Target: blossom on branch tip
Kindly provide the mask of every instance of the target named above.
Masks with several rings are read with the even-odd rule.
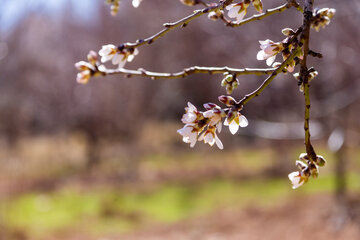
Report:
[[[306,182],[307,182],[308,178],[307,176],[306,178],[306,176],[301,173],[303,172],[295,171],[297,172],[293,172],[289,174],[288,173],[288,177],[292,184],[293,184],[292,188],[295,189],[301,186]]]
[[[266,39],[268,40],[260,41],[259,40],[261,50],[258,52],[257,56],[257,60],[266,60],[266,64],[269,66],[271,66],[274,62],[278,53],[284,49],[283,44],[280,42],[273,42],[272,40]]]
[[[108,44],[101,47],[103,48],[98,52],[101,57],[101,62],[104,63],[110,60],[112,60],[112,64],[117,65],[119,65],[119,68],[123,68],[126,63],[127,62],[131,62],[138,53],[138,52],[137,48],[129,50],[131,49],[119,50],[115,45],[111,44]]]
[[[325,160],[321,155],[317,155],[315,159],[310,159],[309,155],[306,153],[301,153],[298,160],[294,164],[299,168],[300,171],[290,173],[288,176],[293,185],[293,189],[295,189],[301,186],[308,181],[309,177],[312,176],[313,178],[317,178],[319,173],[319,167],[324,166],[326,161]]]
[[[245,0],[243,2],[239,3],[231,4],[226,7],[226,10],[228,10],[228,13],[227,13],[230,18],[236,18],[236,19],[235,23],[237,24],[241,22],[245,16],[247,12],[247,9],[251,1]]]
[[[84,84],[88,83],[89,80],[93,72],[95,72],[95,67],[91,63],[83,61],[78,61],[80,62],[75,63],[75,67],[80,71],[77,75],[76,81],[79,83]]]

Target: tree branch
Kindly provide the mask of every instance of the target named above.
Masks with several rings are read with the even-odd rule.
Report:
[[[135,76],[139,76],[148,77],[152,79],[170,79],[183,78],[189,75],[194,74],[222,74],[228,72],[231,74],[242,75],[267,75],[272,73],[276,68],[259,69],[255,68],[246,68],[242,69],[226,67],[204,67],[195,66],[186,68],[182,71],[174,73],[164,73],[147,71],[143,69],[133,70],[123,69],[109,69],[98,71],[104,76],[109,75],[124,74],[128,77]]]
[[[307,154],[312,162],[316,160],[317,156],[313,147],[311,143],[310,137],[311,137],[309,125],[310,111],[310,102],[309,83],[308,81],[309,77],[309,73],[307,65],[307,58],[309,51],[310,27],[312,15],[313,3],[314,0],[305,0],[304,14],[303,27],[303,31],[301,37],[301,41],[303,44],[303,48],[304,54],[303,58],[300,62],[301,67],[300,72],[300,81],[304,84],[305,107],[304,121],[305,141],[305,145]]]
[[[234,23],[228,20],[227,24],[225,25],[232,27],[238,27],[253,21],[260,20],[265,18],[276,13],[280,13],[293,6],[294,6],[299,10],[300,11],[302,10],[300,6],[294,1],[295,2],[291,1],[287,1],[289,2],[278,7],[272,9],[268,9],[264,11],[266,12],[260,14],[254,15],[251,17],[243,20],[239,23]],[[294,3],[294,2],[297,4],[295,6]]]
[[[240,108],[248,102],[253,98],[259,96],[263,90],[267,87],[278,74],[282,72],[285,67],[298,55],[302,48],[298,47],[296,49],[292,51],[291,55],[277,68],[273,71],[271,75],[266,79],[265,80],[256,90],[249,94],[245,95],[243,99],[241,99],[237,105],[238,108]]]
[[[195,10],[194,13],[177,21],[177,22],[172,23],[168,23],[162,24],[165,28],[159,32],[145,39],[140,39],[135,42],[137,43],[126,43],[120,46],[123,48],[135,48],[146,44],[150,44],[154,42],[156,40],[163,36],[171,30],[178,27],[184,27],[191,21],[205,14],[213,11],[220,10],[224,9],[225,7],[233,2],[233,0],[223,0],[218,4],[213,6],[209,6],[200,10]]]

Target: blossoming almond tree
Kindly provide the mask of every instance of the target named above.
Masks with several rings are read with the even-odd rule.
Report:
[[[169,78],[182,78],[192,74],[224,74],[220,85],[225,88],[227,95],[218,96],[219,102],[223,104],[223,108],[213,103],[205,103],[203,112],[189,102],[181,121],[185,126],[177,131],[182,137],[183,141],[193,147],[199,141],[203,141],[211,146],[216,145],[220,149],[224,148],[223,144],[218,136],[222,130],[222,126],[228,126],[231,133],[236,134],[240,127],[248,126],[248,119],[240,112],[248,102],[261,94],[268,85],[280,74],[293,73],[298,65],[300,70],[292,75],[298,82],[299,89],[305,99],[304,129],[305,135],[305,153],[301,153],[295,165],[300,169],[288,175],[294,189],[299,187],[308,181],[310,177],[318,178],[319,168],[324,166],[326,161],[322,156],[316,154],[310,140],[309,120],[310,116],[310,83],[318,74],[314,68],[308,66],[307,60],[308,56],[322,58],[321,54],[311,50],[309,46],[310,32],[311,27],[317,31],[329,24],[335,13],[335,9],[325,8],[313,10],[314,0],[305,0],[300,4],[295,0],[286,0],[283,5],[272,9],[264,9],[262,0],[222,0],[206,3],[201,0],[180,0],[181,3],[190,6],[201,5],[203,9],[195,10],[192,14],[181,19],[176,22],[163,24],[164,29],[150,37],[133,42],[123,43],[116,46],[112,44],[103,45],[99,52],[91,51],[88,55],[88,62],[82,61],[74,64],[79,71],[77,78],[77,83],[86,84],[91,77],[121,74],[147,77],[152,79]],[[139,53],[138,48],[152,43],[178,27],[185,27],[192,21],[206,14],[209,19],[223,21],[226,27],[238,27],[256,20],[261,20],[271,15],[285,11],[290,8],[295,8],[303,17],[303,21],[296,30],[288,28],[282,29],[283,39],[277,42],[269,39],[259,41],[261,50],[253,56],[258,60],[265,60],[269,68],[258,69],[252,68],[208,67],[193,66],[176,73],[163,73],[147,71],[143,69],[133,70],[124,68],[127,62],[131,62]],[[245,95],[242,99],[237,100],[230,96],[239,85],[238,75],[267,75],[260,87]],[[120,0],[107,0],[106,2],[111,5],[111,14],[116,15],[119,8]],[[247,10],[251,6],[259,13],[246,19]],[[142,0],[132,0],[132,5],[138,8]],[[103,63],[111,61],[115,68],[109,69]],[[281,55],[282,62],[275,62],[277,55]]]

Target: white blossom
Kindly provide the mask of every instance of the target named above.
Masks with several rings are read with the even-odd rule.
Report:
[[[283,48],[281,43],[279,42],[276,43],[271,40],[267,39],[268,40],[260,41],[259,40],[261,50],[258,52],[257,56],[257,60],[266,60],[266,64],[269,66],[271,66],[274,62],[276,58],[276,56],[282,49]]]
[[[91,76],[91,72],[95,70],[94,66],[91,63],[83,61],[78,61],[80,62],[75,63],[75,67],[80,71],[77,75],[76,81],[79,83],[84,84],[88,83],[89,80]]]
[[[228,11],[228,16],[231,18],[236,18],[236,19],[235,23],[237,24],[241,22],[245,16],[247,12],[247,10],[248,6],[250,5],[242,2],[241,3],[231,4],[226,7],[226,8]]]
[[[293,184],[292,188],[295,189],[303,185],[305,181],[300,172],[296,171],[297,172],[293,172],[289,174],[288,173],[288,177],[292,184]]]
[[[183,136],[183,142],[188,143],[190,143],[190,147],[194,147],[197,141],[198,135],[198,131],[195,129],[193,124],[186,124],[184,127],[176,131]]]
[[[190,124],[194,123],[197,119],[198,113],[197,109],[194,105],[189,102],[188,103],[188,107],[185,108],[185,113],[182,118],[181,121],[185,124]]]
[[[101,62],[104,63],[110,60],[112,60],[112,64],[117,65],[119,65],[119,68],[123,68],[126,63],[127,62],[131,62],[138,53],[138,49],[134,49],[133,52],[127,51],[119,51],[115,45],[111,44],[108,44],[101,47],[103,48],[98,52],[101,57]]]
[[[244,127],[248,126],[248,122],[247,118],[243,115],[242,115],[238,112],[232,112],[231,115],[232,115],[231,117],[229,116],[225,119],[224,124],[225,126],[229,126],[229,129],[232,134],[234,134],[238,131],[239,127]]]
[[[218,137],[216,133],[216,127],[214,126],[209,126],[208,129],[201,134],[198,139],[199,141],[203,141],[211,146],[212,146],[216,143],[219,149],[223,149],[223,145],[221,141]]]

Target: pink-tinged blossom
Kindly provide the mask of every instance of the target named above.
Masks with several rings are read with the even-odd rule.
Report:
[[[87,84],[92,74],[95,70],[95,67],[91,64],[89,62],[81,61],[76,63],[75,62],[75,67],[80,71],[77,75],[76,81],[81,84]]]
[[[261,50],[258,52],[257,56],[257,60],[266,60],[266,64],[269,66],[271,66],[274,62],[276,58],[276,56],[283,48],[282,43],[278,42],[276,43],[271,40],[267,39],[268,40],[260,41],[259,40]]]
[[[205,131],[200,135],[198,139],[199,141],[203,141],[211,146],[212,146],[216,143],[219,149],[223,149],[223,145],[221,141],[218,137],[216,133],[216,127],[214,126],[209,126],[206,131]]]
[[[195,129],[193,124],[186,124],[184,127],[176,131],[183,136],[183,142],[188,143],[190,143],[190,147],[194,147],[197,141],[198,137],[198,133],[197,129]]]
[[[237,24],[241,22],[245,16],[247,12],[247,9],[249,5],[249,3],[240,2],[242,3],[231,4],[226,7],[226,10],[228,10],[228,13],[227,13],[230,18],[236,18],[236,19],[235,23]]]
[[[248,126],[248,121],[245,116],[236,111],[230,111],[228,115],[224,122],[224,125],[229,127],[230,132],[234,135],[237,131],[238,131],[239,127],[244,127]]]

